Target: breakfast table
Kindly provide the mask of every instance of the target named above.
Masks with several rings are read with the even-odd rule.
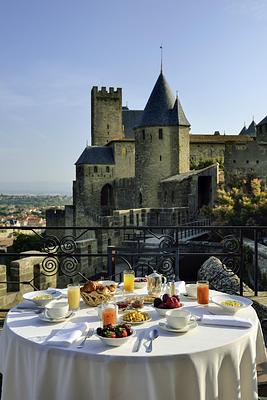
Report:
[[[151,320],[139,325],[134,325],[135,333],[126,343],[119,347],[107,347],[95,334],[88,338],[82,348],[78,348],[76,341],[68,345],[61,343],[56,344],[47,340],[73,325],[86,323],[87,327],[96,329],[100,324],[96,308],[90,308],[81,302],[81,309],[59,324],[49,323],[40,319],[40,315],[33,310],[23,312],[15,307],[8,313],[4,328],[0,336],[0,370],[3,375],[2,400],[75,400],[146,400],[257,400],[257,385],[256,364],[266,361],[265,348],[260,325],[254,309],[250,306],[236,313],[251,322],[250,328],[204,324],[201,319],[203,315],[221,314],[221,308],[212,304],[205,306],[199,306],[195,299],[181,296],[184,310],[189,310],[197,319],[197,323],[185,333],[176,333],[163,330],[161,324],[165,321],[151,305],[144,308],[151,314]],[[145,351],[148,345],[148,334],[154,327],[159,331],[159,337],[153,341],[153,351],[149,353]],[[139,351],[135,351],[138,338],[142,339]],[[138,290],[137,294],[142,294],[143,290]]]

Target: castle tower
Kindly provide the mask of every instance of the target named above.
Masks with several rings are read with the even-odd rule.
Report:
[[[92,145],[102,146],[114,139],[120,139],[124,136],[122,128],[122,89],[118,87],[116,91],[112,86],[107,92],[106,87],[99,89],[95,85],[91,91],[91,141]]]
[[[146,105],[141,122],[135,131],[136,154],[135,165],[136,187],[136,207],[160,207],[160,197],[159,193],[161,180],[176,174],[184,173],[189,171],[189,133],[190,125],[184,113],[178,97],[175,99],[165,78],[162,71],[159,76]]]
[[[257,142],[267,142],[267,115],[257,126],[257,130],[256,137]]]

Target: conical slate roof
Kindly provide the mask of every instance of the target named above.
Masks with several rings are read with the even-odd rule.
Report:
[[[179,125],[191,126],[186,118],[181,105],[177,98],[176,102],[168,83],[166,79],[161,71],[144,110],[142,120],[140,121],[139,126],[157,126]]]
[[[247,135],[247,130],[245,125],[240,132],[239,135]]]
[[[255,137],[256,135],[256,125],[254,121],[254,119],[249,126],[246,131],[246,135],[250,136],[251,137]]]
[[[258,125],[263,125],[267,124],[267,116],[261,121],[260,122]]]

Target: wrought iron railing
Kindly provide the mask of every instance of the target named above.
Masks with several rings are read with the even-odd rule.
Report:
[[[239,293],[243,295],[243,284],[246,272],[250,279],[250,283],[257,297],[259,288],[260,278],[265,282],[259,269],[259,244],[264,242],[267,231],[267,227],[225,226],[210,226],[206,220],[191,225],[171,226],[146,226],[76,227],[51,227],[43,229],[36,227],[0,227],[0,231],[7,230],[11,233],[29,233],[40,239],[40,252],[33,251],[22,253],[9,249],[5,252],[0,253],[2,268],[0,272],[0,303],[6,284],[7,295],[12,292],[19,291],[22,285],[28,285],[37,290],[52,276],[56,285],[65,285],[70,279],[78,279],[82,281],[103,276],[121,281],[123,268],[132,268],[136,270],[137,275],[144,275],[152,269],[158,269],[170,279],[184,279],[183,272],[180,265],[185,264],[188,257],[193,257],[195,265],[202,259],[213,255],[221,259],[225,276],[239,275],[240,281]],[[247,263],[247,251],[243,240],[247,238],[251,238],[253,245],[250,251],[251,265],[248,275],[245,267]],[[33,273],[29,272],[31,263],[29,257],[35,257],[32,261]],[[27,268],[22,265],[22,259],[28,259]],[[34,261],[37,256],[39,261]]]

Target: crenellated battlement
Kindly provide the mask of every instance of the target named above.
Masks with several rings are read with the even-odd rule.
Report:
[[[117,89],[113,87],[105,88],[107,87],[103,86],[100,88],[96,87],[98,86],[93,86],[92,91],[92,95],[97,95],[98,97],[100,96],[109,97],[113,95],[119,98],[122,96],[122,88],[117,88]]]

